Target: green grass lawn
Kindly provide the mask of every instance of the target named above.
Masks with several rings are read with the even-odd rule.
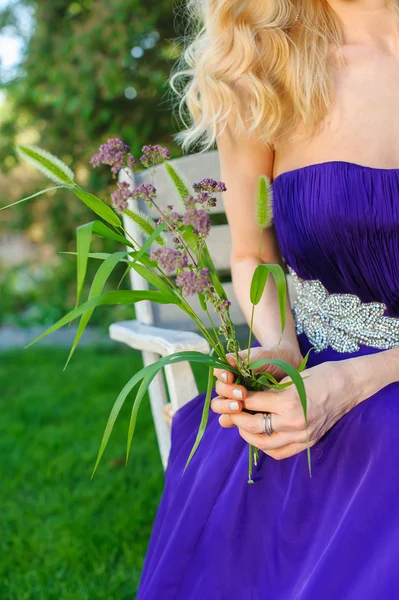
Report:
[[[146,549],[163,485],[163,473],[148,403],[142,405],[128,468],[124,466],[124,455],[131,397],[115,427],[114,433],[94,479],[90,478],[103,430],[111,407],[118,393],[128,379],[141,365],[140,355],[130,350],[80,348],[66,371],[62,371],[68,350],[36,347],[0,355],[1,416],[0,421],[0,600],[134,600]]]

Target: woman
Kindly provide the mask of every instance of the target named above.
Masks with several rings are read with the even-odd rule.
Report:
[[[186,53],[192,75],[185,96],[194,124],[180,136],[184,147],[203,136],[205,146],[215,140],[221,157],[221,177],[229,190],[223,195],[232,235],[232,268],[236,293],[247,318],[250,312],[249,285],[257,260],[259,239],[254,206],[255,186],[260,173],[274,180],[274,228],[266,230],[262,258],[265,263],[286,262],[298,286],[298,304],[288,320],[281,345],[275,284],[269,280],[261,308],[256,311],[255,333],[260,343],[256,357],[281,357],[297,366],[310,347],[315,346],[304,374],[307,392],[313,478],[307,467],[305,426],[300,402],[293,386],[281,392],[251,393],[234,384],[230,373],[219,372],[209,427],[188,471],[181,475],[197,431],[203,397],[192,400],[174,415],[171,452],[163,498],[157,515],[138,594],[138,600],[343,600],[399,599],[399,514],[397,492],[399,481],[399,112],[399,3],[381,0],[306,0],[302,5],[296,0],[197,0],[205,26]],[[248,458],[246,441],[261,449],[254,485],[247,485],[244,475]],[[242,412],[243,408],[254,410],[257,414]],[[283,381],[284,373],[273,371]]]

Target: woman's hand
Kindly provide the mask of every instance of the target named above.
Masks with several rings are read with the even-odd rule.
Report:
[[[278,391],[248,392],[244,387],[218,381],[216,387],[219,397],[212,400],[211,407],[214,412],[221,415],[218,420],[223,427],[237,426],[243,439],[277,460],[292,456],[307,448],[306,432],[304,414],[298,394],[294,385]],[[336,362],[326,362],[305,370],[301,374],[304,380],[307,397],[307,414],[309,445],[313,446],[339,419],[363,399],[364,391],[353,363],[350,359]],[[270,436],[263,433],[263,416],[264,412],[270,412],[273,432]],[[260,412],[254,415],[242,412],[243,408]],[[292,381],[288,376],[280,382]]]
[[[295,348],[292,344],[285,342],[281,342],[278,346],[268,347],[259,347],[251,348],[250,355],[251,362],[270,359],[279,359],[289,363],[298,368],[303,359],[298,345]],[[270,374],[279,381],[286,375],[282,369],[272,364],[266,364],[262,367],[255,370],[258,372],[266,372]],[[220,382],[231,384],[234,382],[234,375],[229,371],[224,371],[221,369],[215,369],[214,373]],[[231,366],[236,367],[236,361],[233,354],[228,354],[227,359]],[[240,352],[240,356],[245,360],[248,355],[247,350]]]

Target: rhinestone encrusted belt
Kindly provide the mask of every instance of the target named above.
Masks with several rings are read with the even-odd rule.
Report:
[[[305,333],[310,342],[318,352],[329,347],[339,352],[358,352],[360,344],[380,349],[389,349],[399,346],[399,318],[384,316],[386,305],[380,302],[371,302],[363,303],[358,296],[351,294],[330,294],[319,280],[302,280],[291,267],[287,267],[292,279],[295,296],[294,303],[292,307],[297,334]]]

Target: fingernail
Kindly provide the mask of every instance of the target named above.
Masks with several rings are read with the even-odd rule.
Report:
[[[238,402],[234,401],[228,403],[228,407],[230,411],[235,411],[239,410],[239,406]]]
[[[242,390],[239,388],[235,388],[232,393],[232,394],[235,398],[242,399]]]
[[[226,372],[222,372],[221,377],[222,381],[226,383],[227,381],[227,374]]]

